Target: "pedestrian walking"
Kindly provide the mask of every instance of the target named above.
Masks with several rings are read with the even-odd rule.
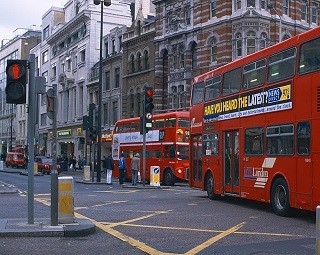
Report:
[[[126,169],[126,161],[124,157],[124,154],[122,153],[120,158],[119,159],[118,163],[119,175],[119,184],[122,185],[123,185],[124,180],[124,176]]]
[[[138,178],[138,173],[140,170],[140,157],[139,153],[136,153],[134,157],[132,159],[131,163],[132,179],[132,184],[133,186],[137,184]]]
[[[106,181],[107,185],[112,185],[112,173],[114,168],[114,164],[113,159],[111,154],[111,152],[107,158],[105,158],[106,172]]]

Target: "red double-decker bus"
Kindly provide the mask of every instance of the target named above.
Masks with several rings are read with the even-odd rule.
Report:
[[[150,166],[160,166],[160,178],[163,185],[173,185],[177,181],[186,181],[189,177],[189,135],[190,131],[189,112],[182,111],[180,112],[170,112],[162,114],[153,115],[152,120],[152,129],[146,135],[146,169],[145,180],[150,181]],[[116,122],[113,134],[112,154],[115,165],[114,175],[118,177],[118,164],[119,156],[123,153],[126,159],[127,173],[127,178],[131,179],[130,163],[134,154],[139,153],[142,157],[143,141],[143,137],[140,133],[140,117],[123,119]]]
[[[285,217],[291,207],[309,210],[315,210],[316,206],[320,204],[320,111],[320,26],[309,31],[223,66],[194,78],[193,82],[190,115],[191,128],[190,132],[191,152],[190,175],[189,186],[200,188],[205,191],[210,199],[214,199],[221,195],[237,196],[242,198],[271,203],[274,213]]]

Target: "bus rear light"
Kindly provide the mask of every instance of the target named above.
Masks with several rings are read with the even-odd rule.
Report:
[[[181,171],[183,170],[179,169],[176,171],[180,174],[183,172]]]

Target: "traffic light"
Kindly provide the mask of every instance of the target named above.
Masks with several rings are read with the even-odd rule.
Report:
[[[96,142],[97,136],[97,131],[95,127],[90,127],[89,130],[89,137],[92,142]]]
[[[154,108],[153,99],[153,95],[154,93],[152,87],[146,87],[145,92],[144,102],[145,110],[145,127],[146,133],[150,130],[152,129],[152,113]]]
[[[17,104],[25,104],[26,102],[26,95],[27,73],[27,60],[7,60],[7,65],[6,70],[7,78],[6,76],[7,84],[5,89],[6,97],[6,103]]]

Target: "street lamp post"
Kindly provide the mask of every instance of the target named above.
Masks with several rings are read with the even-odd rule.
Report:
[[[102,113],[102,55],[103,35],[103,5],[108,6],[112,5],[111,4],[111,0],[94,0],[94,4],[96,5],[100,5],[101,7],[101,14],[100,35],[100,46],[99,53],[100,51],[99,64],[99,78],[98,99],[98,113],[97,134],[97,140],[98,138],[97,147],[97,161],[96,159],[97,167],[97,182],[101,182],[101,137],[102,139],[101,131],[102,121],[101,117]]]
[[[279,42],[283,41],[282,40],[282,20],[281,16],[270,2],[267,6],[268,9],[271,9],[275,11],[275,12],[279,17]]]

